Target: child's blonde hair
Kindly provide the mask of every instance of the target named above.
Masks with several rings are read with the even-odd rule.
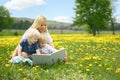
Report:
[[[37,28],[41,27],[42,21],[45,20],[46,22],[46,17],[44,16],[40,16],[36,17],[32,25],[31,24],[31,28],[39,29]],[[46,26],[45,31],[46,33],[48,30]]]
[[[29,28],[27,31],[26,35],[27,39],[31,39],[33,37],[37,38],[38,40],[40,36],[40,32],[37,30],[33,28]]]
[[[47,43],[47,39],[46,39],[45,35],[40,35],[39,40],[39,44],[44,43],[46,44]]]

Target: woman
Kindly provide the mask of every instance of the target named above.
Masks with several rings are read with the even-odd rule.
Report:
[[[30,28],[32,28],[37,29],[40,33],[40,34],[45,36],[47,40],[47,44],[48,44],[54,48],[53,41],[53,40],[50,35],[48,30],[46,24],[47,21],[45,16],[40,16],[36,17],[33,23]],[[18,55],[18,50],[19,46],[17,46],[16,49],[15,48],[13,55],[12,53],[12,57],[10,61],[11,63],[12,61],[12,59],[16,56]],[[26,39],[26,34],[28,30],[27,29],[23,36],[21,40],[22,41],[25,37]]]

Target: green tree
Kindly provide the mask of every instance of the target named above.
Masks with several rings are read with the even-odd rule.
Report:
[[[76,0],[76,5],[75,10],[76,14],[74,20],[74,24],[78,26],[80,26],[84,24],[87,24],[89,28],[95,37],[97,31],[102,30],[100,29],[105,29],[108,25],[111,18],[111,12],[112,14],[110,3],[111,5],[111,1],[109,0]]]
[[[13,22],[13,18],[11,17],[9,12],[8,9],[7,10],[4,6],[0,6],[0,31],[2,31],[2,29],[10,28]]]

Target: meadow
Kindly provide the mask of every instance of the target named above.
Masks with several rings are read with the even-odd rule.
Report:
[[[65,63],[61,61],[52,65],[37,65],[29,66],[31,65],[21,63],[17,64],[12,64],[8,63],[10,56],[21,38],[21,36],[20,35],[16,36],[0,36],[0,80],[120,80],[120,34],[113,35],[111,34],[102,34],[95,36],[95,37],[90,34],[52,34],[52,39],[53,37],[55,47],[58,49],[63,47],[66,48],[68,59],[66,63]]]

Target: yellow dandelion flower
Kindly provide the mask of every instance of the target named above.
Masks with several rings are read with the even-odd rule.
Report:
[[[37,65],[34,67],[39,68],[39,66]]]
[[[23,80],[27,80],[27,78],[23,78]]]
[[[92,66],[92,64],[89,64],[89,66]]]
[[[113,68],[109,67],[105,69],[108,71],[111,71],[112,69]]]
[[[35,67],[32,68],[36,71],[38,69]]]
[[[97,65],[100,67],[102,67],[102,64]]]
[[[86,67],[86,71],[89,72],[91,70],[87,68]]]
[[[93,56],[92,58],[95,60],[101,60],[99,56]]]
[[[112,58],[112,61],[116,61],[116,58]]]
[[[115,73],[120,73],[120,68],[117,68],[115,71]]]
[[[22,71],[24,70],[20,68],[17,70]]]
[[[75,75],[72,76],[75,80],[76,76]]]
[[[82,67],[84,65],[81,64],[78,66]]]
[[[6,67],[9,67],[11,65],[9,64],[5,64]]]
[[[88,60],[92,59],[91,58],[90,56],[87,56],[83,59]]]
[[[73,60],[73,58],[74,57],[70,56],[70,59]]]

